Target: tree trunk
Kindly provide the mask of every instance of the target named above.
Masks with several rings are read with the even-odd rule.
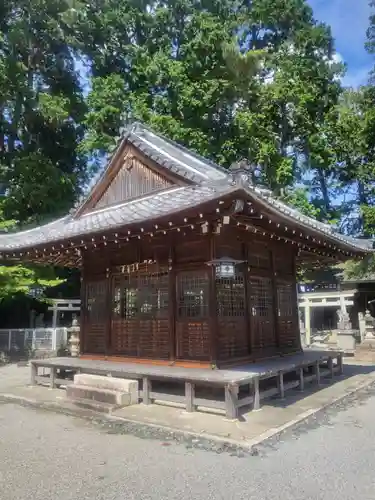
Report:
[[[324,206],[325,213],[326,217],[329,213],[330,209],[330,203],[329,194],[327,186],[326,179],[324,174],[324,170],[318,166],[317,171],[318,179],[322,195]]]

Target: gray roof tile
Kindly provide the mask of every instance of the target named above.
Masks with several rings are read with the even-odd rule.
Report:
[[[193,207],[217,198],[229,192],[235,188],[229,184],[225,183],[213,186],[209,185],[182,187],[175,187],[162,192],[87,214],[77,219],[70,215],[48,224],[25,231],[0,235],[0,251],[5,252],[26,249],[42,243],[51,243],[87,234],[92,234],[132,224],[155,219]]]
[[[275,198],[269,190],[252,185],[242,178],[233,183],[234,178],[231,173],[172,141],[158,135],[140,123],[136,123],[129,127],[121,141],[128,140],[163,167],[175,172],[195,183],[195,186],[176,187],[138,199],[94,212],[75,218],[71,214],[54,222],[26,231],[0,235],[0,251],[22,250],[39,244],[57,241],[82,235],[105,231],[130,224],[158,218],[190,207],[197,206],[205,202],[237,190],[241,188],[250,200],[256,200],[268,210],[284,218],[286,222],[317,235],[354,251],[372,251],[372,241],[356,239],[339,234],[333,227],[306,216]],[[103,171],[92,181],[91,186],[96,185],[104,175]]]

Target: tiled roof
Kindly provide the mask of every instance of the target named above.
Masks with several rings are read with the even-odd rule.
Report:
[[[22,232],[0,235],[0,251],[20,250],[37,245],[104,231],[162,217],[203,203],[241,189],[244,196],[259,203],[276,216],[282,217],[286,224],[306,230],[325,240],[329,240],[352,251],[363,252],[372,250],[372,241],[353,238],[339,234],[333,227],[306,216],[275,198],[269,190],[252,185],[246,178],[246,174],[237,176],[179,145],[155,133],[140,123],[133,123],[127,130],[121,141],[127,140],[161,166],[193,182],[195,186],[177,187],[83,215],[76,218],[71,214],[52,223]],[[95,180],[95,186],[104,175],[103,171]]]
[[[214,186],[209,185],[182,187],[176,187],[107,208],[91,212],[76,219],[70,215],[48,224],[25,231],[0,235],[0,251],[22,250],[22,249],[84,235],[99,233],[107,230],[114,229],[149,220],[155,220],[164,216],[197,206],[220,197],[239,188],[227,183],[220,183]]]
[[[214,163],[174,142],[160,135],[156,134],[148,128],[139,123],[135,123],[131,128],[127,138],[134,146],[144,152],[147,156],[151,158],[158,164],[176,174],[186,178],[196,183],[200,183],[210,181],[218,181],[228,178],[228,172]]]
[[[275,213],[275,215],[282,216],[284,219],[289,220],[291,225],[296,226],[302,229],[308,229],[319,237],[334,241],[338,244],[342,244],[354,250],[372,251],[373,247],[373,241],[368,239],[363,239],[353,238],[349,236],[345,236],[336,231],[331,225],[320,222],[315,219],[305,215],[275,198],[269,190],[260,188],[250,184],[245,187],[252,198],[257,200],[270,211]]]

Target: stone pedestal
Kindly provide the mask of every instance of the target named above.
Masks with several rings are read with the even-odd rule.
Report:
[[[354,354],[354,353],[356,349],[356,343],[355,332],[348,330],[338,330],[337,333],[337,345],[340,350],[347,354]]]
[[[354,354],[356,347],[356,334],[352,327],[349,315],[346,310],[341,308],[337,311],[338,319],[338,327],[336,331],[337,343],[338,348],[347,354]]]

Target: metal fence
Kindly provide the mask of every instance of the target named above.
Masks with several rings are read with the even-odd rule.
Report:
[[[20,352],[27,351],[37,351],[56,352],[61,349],[63,349],[67,346],[68,334],[67,328],[63,327],[59,328],[46,328],[24,329],[0,329],[0,352],[9,352],[16,351]]]

